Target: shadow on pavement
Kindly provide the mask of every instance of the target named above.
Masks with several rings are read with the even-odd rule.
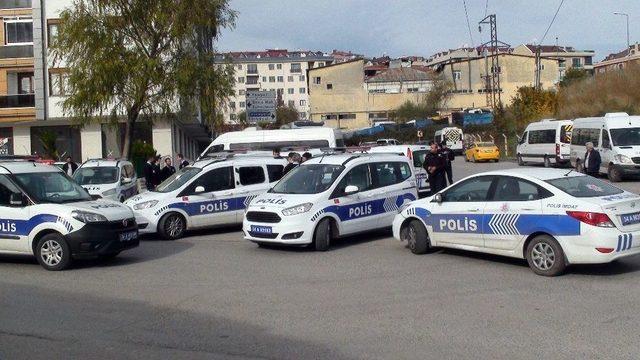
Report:
[[[369,232],[352,235],[332,240],[328,251],[340,250],[340,249],[389,238],[392,234],[390,229],[382,229],[380,230],[376,230]],[[259,247],[270,250],[279,250],[295,252],[314,252],[312,245],[287,245],[263,243]]]

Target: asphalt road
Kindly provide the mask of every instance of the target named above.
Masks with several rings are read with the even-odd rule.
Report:
[[[44,271],[32,258],[0,256],[0,359],[140,358],[145,359],[441,359],[516,358],[535,359],[638,358],[639,349],[640,256],[607,265],[572,267],[565,276],[550,279],[534,275],[523,261],[450,250],[417,257],[384,231],[342,240],[326,253],[284,248],[263,249],[242,240],[237,227],[195,233],[179,241],[167,242],[146,238],[139,247],[112,261],[78,263],[73,270],[58,273]],[[514,166],[510,163],[473,164],[455,162],[456,179],[477,171]],[[624,182],[621,186],[638,190],[638,183]]]

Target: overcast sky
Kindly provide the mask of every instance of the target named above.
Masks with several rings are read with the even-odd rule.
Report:
[[[391,56],[414,55],[428,56],[439,51],[471,44],[462,0],[231,0],[231,6],[240,13],[234,30],[223,32],[218,45],[219,51],[262,50],[268,48],[278,48],[329,51],[333,49],[348,50],[368,56],[379,56],[385,53]],[[640,0],[566,0],[545,40],[544,44],[555,44],[556,36],[560,45],[573,46],[580,49],[592,49],[596,51],[596,59],[601,59],[609,53],[623,50],[626,45],[626,25],[624,17],[613,15],[614,10],[630,13],[631,44],[640,40]],[[496,13],[499,39],[514,46],[519,44],[536,42],[541,39],[561,0],[488,0],[488,14]],[[474,46],[488,40],[488,28],[478,33],[478,23],[485,15],[485,0],[467,0],[467,5]]]

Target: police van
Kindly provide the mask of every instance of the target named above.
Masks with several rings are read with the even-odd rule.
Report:
[[[83,163],[76,171],[73,175],[73,179],[89,192],[93,199],[100,199],[102,198],[122,202],[134,195],[138,193],[137,180],[137,176],[132,163],[125,160],[103,159],[92,159]]]
[[[0,162],[0,254],[28,254],[35,255],[39,263],[47,270],[62,270],[70,266],[74,259],[102,257],[114,257],[124,250],[138,246],[138,232],[133,213],[129,208],[119,203],[108,201],[93,201],[87,191],[68,177],[57,167],[25,161]]]
[[[141,233],[158,233],[165,239],[173,240],[182,237],[186,230],[216,226],[237,224],[241,223],[244,209],[253,198],[269,189],[282,175],[286,159],[249,153],[245,154],[230,153],[202,159],[178,171],[154,189],[131,198],[124,203],[133,209]]]
[[[315,249],[321,251],[327,250],[333,239],[343,236],[390,226],[398,209],[405,204],[417,198],[416,183],[411,164],[406,156],[395,154],[353,154],[345,153],[320,156],[307,161],[290,172],[269,191],[255,198],[247,208],[244,218],[243,229],[245,239],[259,244],[274,243],[297,245],[313,244]]]
[[[430,186],[428,180],[428,172],[422,167],[426,156],[430,150],[430,147],[426,145],[390,145],[388,146],[378,146],[372,147],[366,151],[372,153],[391,153],[402,154],[408,157],[412,163],[417,185],[418,192],[420,197],[426,196],[430,190]]]
[[[531,269],[539,275],[552,276],[561,274],[567,265],[604,263],[640,253],[640,196],[623,190],[601,180],[577,172],[571,169],[515,169],[482,173],[464,179],[431,197],[416,201],[400,210],[393,223],[393,233],[395,238],[406,242],[412,252],[418,254],[427,253],[432,247],[446,247],[526,259]]]

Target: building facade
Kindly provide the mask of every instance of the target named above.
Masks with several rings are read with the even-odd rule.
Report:
[[[309,115],[309,103],[307,75],[307,70],[333,64],[334,58],[321,52],[301,51],[293,51],[273,49],[264,51],[250,52],[232,52],[219,55],[216,60],[217,63],[231,62],[235,71],[235,83],[234,92],[223,112],[225,122],[231,124],[238,123],[240,114],[246,111],[246,91],[265,91],[272,90],[276,92],[279,106],[286,106],[295,108],[299,114],[299,119],[307,119]]]
[[[593,72],[593,58],[595,55],[595,51],[591,50],[578,50],[567,46],[545,45],[540,45],[540,57],[553,58],[558,60],[559,74],[560,79],[562,79],[566,71],[571,68],[583,69],[589,72]],[[537,49],[537,45],[524,44],[518,46],[513,49],[513,53],[522,55],[535,56]]]
[[[637,43],[630,46],[629,48],[617,53],[610,54],[601,61],[594,65],[594,71],[595,75],[603,74],[608,72],[621,70],[632,64],[640,65],[640,43]]]
[[[0,20],[4,24],[0,27],[4,40],[0,46],[0,154],[30,155],[44,155],[43,134],[53,135],[58,153],[62,156],[70,155],[77,161],[108,156],[119,157],[124,124],[111,125],[98,123],[90,124],[80,128],[73,125],[61,107],[66,95],[67,72],[64,62],[54,62],[48,46],[56,36],[61,12],[73,4],[73,0],[0,0]],[[133,138],[152,144],[160,154],[173,156],[177,153],[182,153],[189,158],[195,158],[203,147],[210,143],[210,136],[206,127],[196,118],[177,118],[173,121],[159,119],[153,122],[139,122]]]

